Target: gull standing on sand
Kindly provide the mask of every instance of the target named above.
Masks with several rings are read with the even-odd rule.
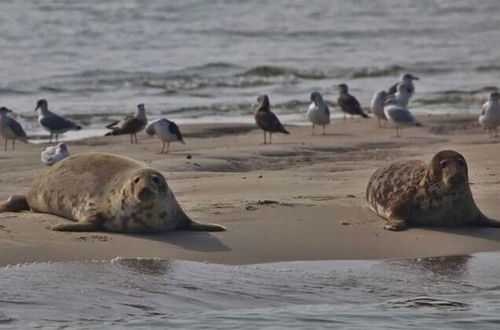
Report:
[[[387,117],[386,117],[384,112],[384,108],[387,98],[387,93],[385,90],[381,90],[377,92],[376,92],[373,97],[371,103],[371,109],[373,113],[377,118],[378,122],[378,126],[380,129],[381,125],[381,120],[386,121],[387,121]]]
[[[270,111],[270,104],[268,96],[264,94],[257,97],[258,106],[254,114],[256,125],[263,130],[264,136],[264,144],[267,144],[266,137],[266,132],[269,132],[269,144],[272,144],[272,133],[278,133],[290,134],[282,125],[277,117],[274,113]]]
[[[130,134],[130,141],[133,145],[135,139],[135,143],[138,143],[137,138],[137,133],[144,129],[147,123],[147,120],[144,103],[143,105],[142,103],[137,105],[137,110],[134,116],[128,116],[121,120],[110,124],[105,127],[112,130],[112,131],[105,134],[107,136],[113,135],[117,135]]]
[[[366,114],[364,112],[356,98],[348,93],[348,86],[345,84],[339,84],[338,88],[340,92],[340,96],[338,98],[338,104],[344,113],[344,123],[346,120],[346,114],[350,114],[352,121],[353,115],[358,115],[364,118],[368,118],[370,117]]]
[[[399,131],[403,129],[403,127],[408,126],[422,126],[415,118],[408,108],[403,107],[396,102],[396,100],[389,100],[384,107],[384,111],[385,115],[389,120],[395,124],[396,128],[396,137],[400,137]]]
[[[389,95],[394,94],[398,91],[398,85],[401,84],[406,87],[410,95],[410,97],[412,96],[415,90],[415,88],[413,82],[415,80],[419,80],[419,77],[413,76],[413,75],[409,73],[404,73],[400,78],[400,80],[393,85],[388,89],[388,93]]]
[[[55,146],[50,146],[44,149],[41,154],[41,159],[43,164],[50,166],[63,159],[69,156],[69,152],[67,147],[65,143],[60,143]]]
[[[183,144],[185,144],[180,130],[177,125],[173,122],[169,120],[163,118],[154,121],[149,124],[146,128],[146,133],[151,136],[156,135],[157,138],[163,142],[163,145],[160,154],[164,154],[165,145],[167,145],[167,149],[165,153],[168,153],[170,143],[178,141]]]
[[[27,143],[27,136],[24,130],[20,124],[14,119],[10,117],[6,114],[13,111],[5,107],[0,107],[0,134],[5,140],[4,150],[7,152],[8,140],[12,140],[12,151],[15,147],[15,140],[17,139]]]
[[[323,100],[322,95],[318,92],[312,92],[309,99],[313,102],[309,106],[307,111],[307,115],[308,119],[312,122],[312,135],[315,135],[315,125],[319,125],[323,126],[323,135],[327,134],[326,133],[326,125],[330,124],[330,111],[327,104]]]
[[[500,102],[499,104],[500,96],[500,92],[492,92],[489,96],[489,100],[484,104],[482,108],[482,112],[479,118],[479,122],[481,126],[485,129],[489,131],[491,137],[497,137],[497,128],[500,124]]]
[[[48,102],[44,99],[39,99],[36,106],[35,111],[39,110],[38,119],[40,126],[50,133],[49,143],[51,143],[53,134],[55,134],[56,138],[56,144],[58,141],[58,135],[66,132],[70,130],[79,130],[82,128],[80,126],[71,121],[48,110]]]

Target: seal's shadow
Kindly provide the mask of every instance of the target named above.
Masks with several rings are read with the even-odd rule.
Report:
[[[439,232],[472,237],[490,240],[493,241],[500,242],[500,228],[496,227],[476,226],[462,226],[460,227],[415,227],[417,228]],[[498,220],[494,219],[496,221],[500,221]]]
[[[146,239],[174,244],[188,250],[202,252],[220,252],[231,251],[231,248],[226,245],[216,237],[207,232],[178,231],[171,231],[171,232],[155,234],[143,235],[139,237]]]

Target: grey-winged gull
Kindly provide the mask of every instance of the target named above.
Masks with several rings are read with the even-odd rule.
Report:
[[[312,135],[316,134],[315,133],[315,125],[319,125],[323,126],[323,135],[327,134],[326,133],[326,125],[330,124],[330,111],[328,105],[324,101],[321,94],[318,92],[312,92],[309,99],[313,102],[309,106],[307,111],[307,115],[308,119],[312,122]]]
[[[403,84],[407,89],[410,94],[410,96],[414,94],[415,89],[413,81],[415,80],[419,80],[419,77],[417,77],[409,73],[404,73],[400,78],[400,80],[393,85],[388,89],[388,94],[394,94],[396,93],[398,89],[397,88],[399,84]]]
[[[400,129],[402,131],[403,127],[410,126],[422,126],[415,118],[408,108],[400,106],[395,100],[388,100],[384,108],[385,115],[388,119],[390,121],[394,123],[396,127],[396,137],[400,137],[399,133]]]
[[[5,140],[4,150],[7,150],[8,140],[12,140],[12,151],[15,147],[15,139],[20,140],[27,143],[27,136],[24,130],[20,124],[14,119],[8,116],[7,114],[13,111],[5,107],[0,107],[0,134]]]
[[[50,133],[49,143],[51,143],[54,133],[56,138],[56,144],[58,141],[58,135],[66,132],[70,130],[80,130],[82,127],[69,120],[63,117],[52,112],[48,108],[48,102],[44,99],[39,99],[36,106],[35,111],[39,110],[38,117],[39,124],[43,128]]]
[[[370,106],[373,113],[377,118],[378,122],[378,127],[381,127],[381,120],[386,121],[387,121],[387,119],[384,112],[384,107],[387,100],[387,93],[385,90],[381,90],[377,92],[376,92],[372,98]]]
[[[173,122],[169,120],[163,118],[154,121],[148,124],[145,131],[148,135],[152,136],[156,136],[163,144],[160,154],[164,153],[165,145],[167,145],[166,153],[168,153],[170,143],[178,141],[183,144],[185,144],[180,130],[177,125]]]
[[[138,143],[136,134],[145,128],[147,121],[145,106],[142,103],[137,105],[137,110],[134,116],[128,116],[121,120],[113,123],[106,126],[106,128],[113,130],[105,134],[106,136],[113,135],[119,135],[130,134],[130,141],[133,145],[135,139],[135,143]]]
[[[364,118],[370,118],[363,110],[360,104],[357,99],[348,92],[348,86],[345,84],[341,84],[337,86],[340,92],[340,95],[337,100],[339,106],[344,113],[344,123],[346,119],[346,114],[349,114],[351,117],[351,121],[353,115],[358,115]]]
[[[67,147],[65,143],[60,143],[55,146],[50,146],[44,149],[41,154],[41,160],[43,164],[50,166],[63,159],[69,156],[69,152]]]
[[[264,144],[267,144],[266,137],[266,132],[269,132],[269,143],[272,144],[272,133],[279,133],[290,134],[282,125],[277,117],[274,113],[270,111],[270,106],[269,97],[265,94],[264,94],[257,97],[258,106],[254,114],[255,121],[258,127],[262,129],[264,133]]]
[[[500,102],[499,104],[500,96],[500,92],[492,92],[489,96],[489,100],[484,104],[482,108],[482,112],[479,118],[479,122],[481,126],[485,129],[489,131],[491,137],[497,137],[497,128],[500,124]]]

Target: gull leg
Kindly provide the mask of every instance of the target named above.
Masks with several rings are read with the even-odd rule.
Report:
[[[134,132],[134,137],[136,145],[138,143],[137,136]]]
[[[326,125],[323,125],[323,135],[326,135]]]
[[[269,144],[272,144],[272,132],[270,132],[269,137]]]
[[[56,135],[56,145],[58,142],[58,133],[54,134]]]
[[[51,131],[49,139],[49,143],[52,143],[52,138],[53,134]]]
[[[315,124],[313,124],[312,127],[312,134],[314,137],[315,133]]]
[[[15,150],[15,139],[13,139],[12,142],[12,150]]]
[[[346,121],[346,114],[344,111],[343,123],[347,122]]]
[[[167,148],[166,152],[168,155],[169,149],[170,141],[168,141],[167,144]]]
[[[266,137],[266,133],[267,132],[263,131],[264,135],[264,145],[267,144]]]
[[[5,137],[4,151],[7,151],[8,143],[7,137],[6,139]]]
[[[160,152],[160,154],[163,154],[164,153],[165,143],[164,141],[163,144],[162,148]]]

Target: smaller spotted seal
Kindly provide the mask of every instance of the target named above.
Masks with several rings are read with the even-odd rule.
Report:
[[[385,229],[396,231],[405,230],[409,225],[426,226],[450,226],[471,225],[500,227],[500,222],[490,219],[481,213],[473,199],[468,180],[468,167],[465,159],[460,153],[450,150],[444,150],[436,154],[429,165],[419,160],[403,160],[382,167],[375,172],[369,181],[366,191],[366,198],[370,208],[380,216],[386,219]]]
[[[5,202],[0,204],[0,212],[17,212],[30,209],[35,212],[53,214],[76,222],[64,223],[54,226],[53,230],[82,232],[91,231],[102,231],[136,233],[152,233],[169,231],[173,229],[199,231],[224,231],[225,227],[215,224],[199,223],[191,220],[180,207],[164,176],[158,171],[130,158],[112,154],[92,152],[74,155],[64,159],[42,172],[35,180],[26,195],[13,195]]]

